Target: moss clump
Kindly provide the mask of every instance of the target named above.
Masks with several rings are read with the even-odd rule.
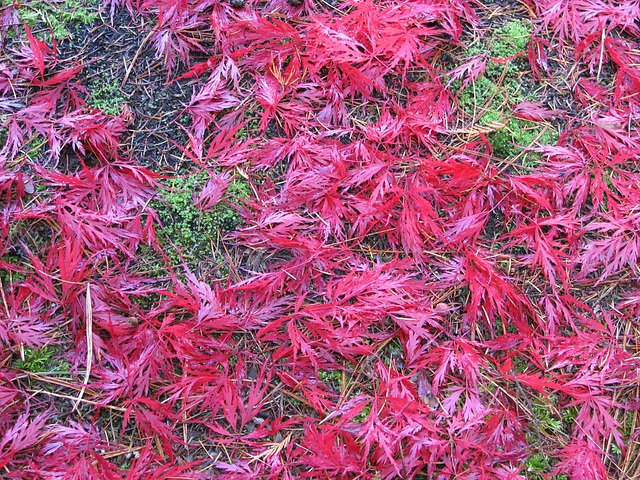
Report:
[[[0,280],[5,286],[14,284],[23,280],[27,277],[24,273],[19,273],[5,268],[0,268]],[[23,259],[18,254],[12,253],[6,253],[0,257],[0,262],[18,267],[23,263]],[[12,239],[13,235],[11,233],[5,238]],[[11,225],[10,229],[14,229],[13,225]]]
[[[477,130],[486,134],[493,148],[494,155],[500,158],[512,158],[519,155],[524,166],[534,166],[538,159],[537,155],[529,152],[523,154],[522,147],[526,148],[536,143],[556,145],[558,134],[546,125],[512,117],[513,106],[523,101],[536,101],[535,95],[525,94],[524,89],[533,90],[533,82],[526,79],[525,74],[528,69],[528,63],[523,53],[527,51],[530,34],[530,25],[526,22],[516,20],[507,23],[496,29],[490,37],[477,40],[465,52],[467,57],[487,55],[487,66],[484,75],[468,85],[460,95],[460,104],[466,117],[471,120]],[[501,59],[501,63],[491,60],[491,58]]]
[[[488,46],[491,58],[510,59],[506,65],[506,76],[513,76],[523,72],[528,68],[528,63],[526,54],[531,33],[531,27],[529,23],[518,21],[513,21],[505,24],[495,31],[495,35],[490,41]],[[500,76],[505,67],[501,63],[494,61],[490,61],[487,70],[487,74],[493,76]]]
[[[234,177],[229,184],[225,198],[211,210],[201,211],[196,204],[197,197],[209,179],[207,171],[198,174],[173,178],[163,182],[168,190],[161,201],[154,201],[151,206],[156,210],[163,226],[166,243],[175,246],[185,255],[201,258],[208,257],[215,257],[215,246],[219,241],[224,233],[235,230],[241,225],[242,219],[235,207],[241,202],[235,197],[244,198],[249,198],[250,188],[249,183],[243,178],[239,176]]]
[[[559,410],[555,405],[556,399],[553,395],[548,396],[540,395],[536,398],[532,399],[531,407],[536,418],[529,421],[535,422],[541,434],[546,438],[559,438],[570,433],[573,428],[578,411],[576,406]],[[530,456],[526,461],[527,473],[527,478],[536,479],[536,480],[546,478],[557,480],[567,480],[567,475],[559,475],[555,476],[551,475],[554,467],[558,462],[558,459],[547,455],[538,453]],[[539,438],[534,433],[527,433],[527,441],[532,445],[539,442]]]
[[[87,106],[95,108],[110,116],[117,116],[120,112],[121,105],[124,100],[124,97],[121,92],[118,85],[114,80],[107,81],[105,79],[92,82],[88,90],[91,92],[91,98]]]
[[[250,108],[245,111],[244,118],[245,124],[236,134],[238,138],[245,140],[253,136],[259,132],[260,126],[261,109],[259,106],[254,108]]]
[[[506,76],[513,76],[527,70],[526,54],[531,33],[531,25],[527,22],[515,20],[504,24],[495,30],[490,37],[479,38],[470,45],[465,52],[466,56],[471,57],[479,55],[485,55],[489,58],[500,59],[500,62],[488,59],[486,72],[486,76],[494,80],[501,76],[506,67]]]
[[[517,118],[510,118],[504,128],[498,131],[493,133],[489,136],[493,150],[493,154],[500,158],[511,158],[523,152],[521,147],[526,148],[531,146],[537,143],[547,145],[556,145],[558,136],[555,131],[540,125],[536,122],[532,122]],[[522,162],[524,166],[533,167],[539,159],[539,155],[534,152],[526,152],[522,157]],[[504,119],[504,115],[498,112],[489,112],[482,117],[482,122],[497,122]]]
[[[318,380],[326,384],[331,386],[334,391],[340,391],[342,383],[342,371],[338,370],[332,370],[334,371],[326,370],[318,370]]]
[[[60,39],[73,36],[68,28],[74,26],[84,26],[94,23],[98,16],[98,6],[99,4],[97,0],[70,0],[58,1],[32,0],[29,2],[21,2],[19,11],[21,20],[31,28],[45,24],[51,31],[54,38]]]
[[[527,478],[538,480],[548,479],[549,480],[568,480],[567,476],[563,474],[557,475],[551,475],[551,470],[550,465],[557,463],[557,460],[553,459],[548,456],[536,454],[531,456],[526,460],[527,474]]]
[[[41,348],[34,348],[24,347],[23,351],[24,355],[24,359],[18,359],[15,366],[19,369],[35,373],[54,372],[63,372],[69,370],[70,365],[67,361],[54,357],[61,352],[58,347],[49,345]]]

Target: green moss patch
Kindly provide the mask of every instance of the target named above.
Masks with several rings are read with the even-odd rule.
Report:
[[[34,348],[24,347],[23,350],[24,359],[21,358],[16,361],[16,368],[34,373],[57,372],[64,372],[69,370],[70,366],[68,362],[57,357],[60,353],[60,348],[51,345],[40,348]]]
[[[120,90],[119,86],[115,80],[99,79],[91,83],[89,90],[91,93],[91,98],[87,105],[90,107],[95,108],[110,116],[117,116],[120,112],[124,97]]]
[[[32,28],[41,25],[46,25],[50,30],[54,38],[59,39],[65,38],[69,36],[73,36],[69,27],[89,25],[95,22],[98,17],[97,10],[99,5],[98,1],[92,0],[51,0],[47,1],[43,0],[32,0],[28,2],[21,2],[20,9],[20,16],[21,20]]]
[[[474,82],[469,83],[459,95],[459,104],[475,131],[486,134],[493,148],[494,156],[505,159],[519,157],[522,164],[528,167],[534,166],[538,159],[538,155],[522,150],[537,144],[555,145],[558,138],[557,132],[549,124],[523,120],[512,115],[513,109],[518,103],[525,101],[538,101],[534,92],[537,86],[527,75],[529,67],[526,55],[530,36],[530,24],[525,21],[515,20],[504,24],[489,35],[478,39],[469,46],[465,53],[466,58],[487,55],[486,72]]]
[[[196,204],[199,195],[209,179],[207,171],[193,175],[182,176],[164,180],[163,183],[167,189],[161,200],[154,201],[151,206],[157,211],[163,226],[164,238],[167,244],[175,246],[185,255],[201,258],[206,257],[216,257],[216,248],[225,232],[233,231],[242,225],[242,219],[236,208],[243,198],[248,198],[250,193],[250,187],[247,181],[241,176],[235,176],[230,181],[223,200],[210,210],[202,211]]]

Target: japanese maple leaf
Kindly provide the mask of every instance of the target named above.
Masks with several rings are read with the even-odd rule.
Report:
[[[264,110],[260,123],[260,128],[265,132],[271,119],[275,119],[283,128],[286,134],[290,137],[295,132],[306,125],[307,121],[307,115],[309,108],[300,102],[296,101],[283,101],[286,97],[286,91],[284,87],[277,83],[275,79],[268,77],[261,77],[257,79],[257,94],[258,100]]]
[[[584,279],[592,272],[601,270],[599,277],[598,284],[625,267],[635,268],[640,257],[640,232],[638,232],[640,219],[638,214],[629,215],[621,218],[607,213],[601,222],[593,222],[586,228],[590,231],[601,233],[600,237],[586,244],[578,260],[581,266],[579,278]]]
[[[228,187],[230,179],[228,174],[211,174],[211,178],[207,182],[198,195],[195,204],[203,211],[208,211],[214,208],[222,199]]]
[[[569,256],[564,243],[559,240],[559,236],[574,236],[578,228],[579,222],[571,214],[532,219],[529,225],[521,225],[509,233],[509,237],[520,240],[526,239],[534,253],[525,257],[531,260],[532,267],[540,266],[546,278],[550,281],[552,288],[555,288],[555,280],[558,276],[566,289],[568,286],[568,272],[566,260]]]
[[[533,35],[532,34],[529,42],[528,55],[529,63],[531,67],[533,76],[539,81],[542,79],[540,72],[541,69],[547,72],[549,68],[547,52],[545,47],[549,48],[549,43],[547,40],[539,38]]]
[[[29,27],[25,23],[25,29],[27,37],[29,41],[29,50],[23,49],[25,56],[25,61],[34,65],[38,69],[41,78],[44,78],[45,66],[45,60],[55,55],[54,52],[42,41],[34,37]],[[30,50],[31,55],[28,54]]]
[[[464,87],[470,83],[476,81],[479,77],[483,75],[486,69],[487,61],[487,54],[480,54],[470,58],[467,58],[465,62],[455,68],[448,73],[451,78],[447,84],[449,87],[454,81],[458,80],[462,82],[462,86]]]
[[[126,128],[124,119],[117,117],[110,117],[96,110],[88,112],[80,111],[74,111],[57,120],[57,124],[65,129],[66,143],[70,143],[72,147],[82,153],[88,150],[95,154],[100,158],[106,161],[117,158],[117,153],[119,146],[119,138]]]
[[[326,425],[313,426],[309,425],[306,429],[303,444],[309,453],[303,456],[304,461],[318,471],[331,478],[344,478],[348,475],[355,475],[366,471],[366,457],[361,447],[352,435],[342,432],[337,428]]]
[[[28,413],[24,413],[18,417],[14,424],[4,432],[0,440],[0,467],[4,467],[10,463],[12,459],[19,455],[26,454],[25,450],[33,447],[41,440],[45,433],[44,428],[49,415],[45,414],[40,414],[31,419]]]
[[[193,123],[193,132],[198,139],[202,139],[207,128],[213,121],[218,113],[226,109],[234,107],[241,102],[232,94],[227,89],[224,80],[219,77],[214,77],[197,93],[193,95],[186,110],[191,115]]]
[[[540,103],[534,102],[521,102],[514,107],[513,112],[516,117],[531,121],[542,121],[552,119],[559,115],[561,112],[543,107]]]
[[[554,474],[564,474],[569,475],[572,480],[608,480],[607,470],[602,460],[602,449],[591,445],[587,445],[585,441],[573,441],[564,448],[558,454],[562,460],[554,467]]]
[[[178,59],[187,65],[189,58],[189,53],[195,50],[206,51],[200,43],[194,32],[203,27],[203,18],[184,7],[180,8],[179,4],[173,5],[163,5],[159,10],[158,25],[151,35],[151,39],[155,44],[157,58],[163,58],[167,71],[168,78],[176,66]]]
[[[21,25],[18,4],[14,3],[15,4],[8,4],[0,9],[0,44],[4,45],[7,33],[12,28],[14,29],[16,36],[19,34],[19,26]]]

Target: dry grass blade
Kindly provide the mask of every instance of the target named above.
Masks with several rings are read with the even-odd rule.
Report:
[[[10,318],[10,313],[5,294],[4,286],[3,286],[1,278],[0,279],[0,293],[2,296],[2,300],[7,320]],[[21,342],[19,346],[20,357],[23,362],[25,361],[24,344]]]
[[[121,88],[125,86],[133,68],[144,47],[153,34],[155,33],[156,29],[152,29],[142,41],[134,56],[126,70],[124,77],[121,83]]]
[[[509,118],[505,118],[499,120],[490,122],[483,125],[470,127],[465,129],[457,129],[449,130],[449,133],[454,134],[468,135],[470,137],[477,137],[481,134],[486,134],[498,131],[504,128],[509,124]]]
[[[92,304],[90,283],[88,283],[86,293],[85,316],[85,323],[87,347],[86,369],[83,381],[83,386],[74,404],[74,410],[76,410],[81,401],[84,394],[90,378],[93,355],[93,325]]]

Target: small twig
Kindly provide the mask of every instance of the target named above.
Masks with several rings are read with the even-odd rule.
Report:
[[[538,442],[540,450],[542,451],[542,438],[540,429],[538,424],[539,422],[536,415],[534,408],[529,399],[525,393],[520,383],[515,374],[511,371],[511,375],[520,393],[527,404],[527,408],[533,420],[533,425],[535,429]],[[543,455],[543,458],[547,467],[550,468],[550,464],[549,463],[546,455]]]
[[[142,51],[143,48],[149,39],[155,31],[155,29],[152,29],[145,38],[144,38],[135,54],[126,70],[125,75],[121,84],[121,88],[124,87],[137,60]]]
[[[78,399],[74,397],[67,395],[57,393],[42,389],[37,390],[31,389],[27,389],[33,396],[37,395],[44,394],[59,398],[67,399],[75,401],[78,401]],[[125,412],[128,410],[126,408],[109,405],[102,404],[98,402],[86,399],[80,399],[79,401],[86,404],[103,408],[120,412]]]

